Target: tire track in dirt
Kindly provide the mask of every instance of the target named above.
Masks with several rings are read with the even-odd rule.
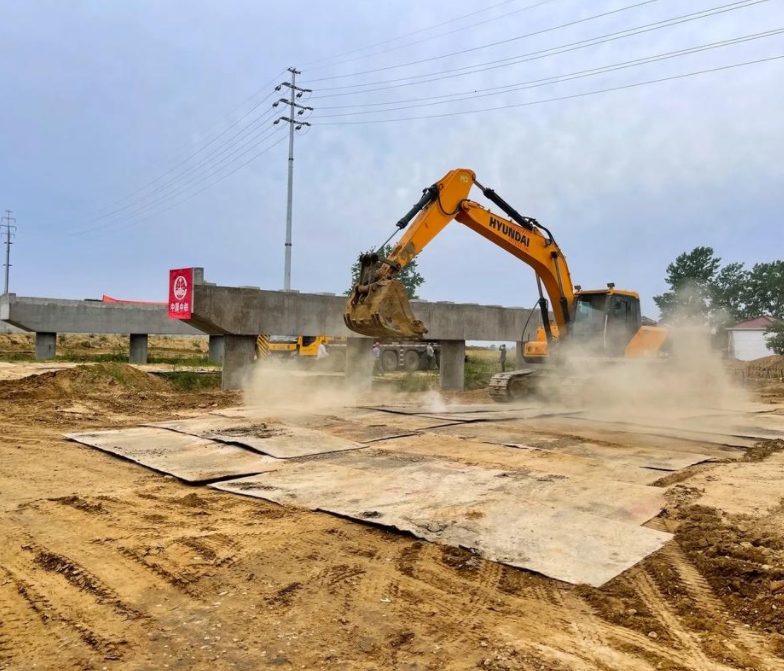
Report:
[[[765,653],[767,644],[764,639],[730,616],[728,612],[699,571],[687,559],[677,544],[671,543],[663,548],[662,553],[668,560],[681,579],[682,585],[692,596],[697,608],[711,616],[717,621],[727,626],[741,648],[741,652],[752,660],[756,665],[771,671],[784,671],[784,660]],[[734,643],[725,640],[725,645]]]
[[[585,603],[570,591],[560,589],[556,587],[552,592],[554,599],[566,620],[569,624],[569,628],[583,645],[589,649],[604,648],[608,647],[608,643],[605,625],[595,617]]]
[[[312,582],[319,588],[325,588],[329,593],[334,595],[338,593],[343,586],[353,586],[355,578],[364,575],[365,569],[359,565],[339,564],[331,564],[324,569],[320,571]]]
[[[503,572],[501,565],[481,559],[468,551],[439,545],[414,544],[402,549],[394,569],[401,574],[402,581],[396,585],[398,594],[421,610],[420,602],[422,597],[421,586],[426,586],[434,591],[433,599],[428,599],[441,620],[445,617],[449,623],[441,627],[444,632],[449,632],[452,642],[477,643],[483,638],[482,623],[488,612],[498,608],[500,594],[498,586]],[[415,589],[407,589],[410,582]]]
[[[33,563],[41,569],[61,575],[65,580],[75,588],[92,596],[98,604],[111,606],[117,614],[126,619],[138,619],[143,617],[142,613],[124,602],[116,592],[95,575],[66,556],[51,551],[47,548],[33,543],[21,547],[34,555]]]
[[[679,618],[671,610],[664,596],[647,571],[641,569],[632,580],[643,601],[655,617],[663,623],[670,634],[680,645],[689,662],[691,668],[695,671],[710,671],[723,668],[730,668],[710,660],[704,652],[699,637],[685,628],[681,623]]]
[[[478,640],[483,637],[483,633],[479,630],[488,611],[495,610],[498,602],[498,586],[502,573],[500,564],[481,559],[471,554],[471,561],[479,561],[475,585],[470,589],[464,615],[455,625],[464,632],[459,638],[468,641]]]
[[[117,546],[117,552],[129,561],[133,562],[138,566],[153,574],[168,584],[168,585],[184,592],[193,598],[201,601],[201,597],[191,585],[196,579],[196,575],[188,571],[172,571],[168,569],[160,562],[147,558],[159,555],[165,550],[164,546],[158,545],[153,546],[131,547],[122,544]]]
[[[522,569],[509,566],[501,565],[501,576],[499,582],[499,588],[503,593],[557,606],[562,605],[561,597],[559,593],[560,585],[555,581]]]
[[[395,561],[395,569],[403,575],[410,577],[414,577],[417,564],[420,560],[424,544],[420,541],[414,541],[404,547]]]
[[[611,642],[614,627],[600,619],[586,602],[569,586],[523,570],[504,567],[505,571],[501,586],[510,602],[502,612],[506,621],[515,625],[518,631],[536,637],[540,656],[544,650],[549,650],[548,659],[556,662],[571,658],[575,668],[583,668],[583,664],[590,664],[591,668],[632,670],[640,668],[639,660],[632,654]],[[529,616],[530,611],[537,614],[533,617]]]
[[[637,659],[641,658],[653,661],[657,664],[666,662],[667,666],[664,668],[680,671],[695,671],[688,652],[684,654],[681,650],[658,643],[642,633],[617,625],[607,624],[605,628],[607,639],[618,649],[630,653]],[[717,665],[706,667],[715,671],[730,668]]]
[[[0,561],[7,575],[6,579],[15,589],[27,609],[33,613],[49,633],[56,623],[76,636],[82,645],[108,660],[121,658],[125,651],[126,636],[132,632],[137,633],[146,620],[144,615],[101,578],[64,553],[54,551],[31,537],[30,532],[11,526],[7,538],[7,543],[0,551]],[[25,631],[11,631],[10,637],[14,644],[28,635]],[[65,647],[73,646],[73,637],[65,637],[60,644]],[[42,639],[49,640],[45,633]]]
[[[33,609],[21,593],[12,573],[4,568],[0,572],[0,669],[22,669],[24,664],[40,656],[41,646],[39,641],[45,640],[52,649],[56,649],[60,664],[64,667],[77,666],[81,668],[87,667],[92,657],[93,651],[81,647],[77,650],[71,645],[74,634],[60,622],[44,619]]]
[[[668,668],[686,671],[716,671],[733,668],[711,660],[705,655],[699,638],[685,628],[679,618],[669,607],[665,597],[642,567],[636,567],[599,589],[580,586],[573,590],[573,596],[582,600],[595,616],[599,636],[614,648],[632,656],[635,660],[644,659],[656,666],[661,664]]]
[[[373,603],[379,603],[384,597],[374,591],[375,587],[385,592],[386,585],[379,585],[372,581],[368,582],[366,574],[372,560],[362,554],[368,540],[367,529],[347,523],[341,523],[347,526],[334,526],[321,530],[317,537],[321,538],[318,553],[325,566],[315,571],[309,578],[310,588],[319,591],[324,590],[340,603],[339,610],[344,616],[354,612],[358,602],[363,606]],[[352,564],[346,563],[350,556],[356,559]],[[320,516],[328,519],[326,513]]]
[[[123,644],[127,641],[121,636],[113,636],[105,631],[116,623],[110,621],[107,613],[92,613],[92,618],[87,617],[90,607],[78,603],[79,599],[75,598],[73,594],[62,595],[58,586],[17,566],[4,568],[7,578],[14,584],[18,593],[30,609],[45,624],[51,622],[60,624],[72,631],[89,651],[96,653],[106,660],[120,660],[123,655]],[[88,620],[91,619],[101,619],[102,627]],[[122,623],[116,622],[118,628],[123,629]],[[57,605],[54,601],[63,601],[63,605]]]

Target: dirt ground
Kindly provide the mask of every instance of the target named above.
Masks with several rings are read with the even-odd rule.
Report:
[[[781,441],[769,441],[733,459],[695,466],[658,482],[667,489],[668,507],[648,525],[675,533],[666,547],[601,588],[573,586],[478,558],[469,552],[418,541],[412,537],[322,513],[310,512],[187,485],[124,460],[63,440],[63,432],[137,425],[144,421],[190,416],[243,402],[239,394],[213,391],[175,392],[166,382],[124,365],[95,365],[0,383],[0,669],[102,670],[212,670],[281,668],[370,670],[479,669],[501,670],[784,669],[784,488],[784,456]],[[452,458],[494,464],[515,450],[488,447],[487,453],[453,454]],[[417,450],[437,451],[439,437],[422,434]],[[765,380],[768,399],[784,400],[774,380]],[[606,445],[621,445],[628,436],[616,432],[605,436]],[[515,469],[514,455],[503,466]]]
[[[127,354],[129,347],[129,337],[117,335],[59,334],[57,338],[57,353],[92,354],[105,354],[115,352]],[[150,335],[148,341],[148,350],[150,355],[162,355],[170,353],[193,356],[206,354],[208,350],[208,336],[168,336]],[[21,333],[0,333],[0,355],[20,354],[34,355],[35,345],[35,334]]]

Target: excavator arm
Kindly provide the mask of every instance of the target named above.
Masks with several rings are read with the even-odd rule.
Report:
[[[422,337],[427,329],[412,313],[404,287],[394,277],[453,220],[458,221],[532,267],[548,295],[555,322],[563,336],[568,330],[574,299],[572,283],[566,259],[548,230],[533,219],[521,215],[492,190],[481,185],[471,170],[457,169],[449,172],[438,182],[424,190],[422,198],[396,225],[407,229],[402,238],[385,260],[373,254],[362,255],[359,280],[346,304],[343,320],[351,330],[369,336],[383,338]],[[467,198],[472,186],[477,186],[488,199],[502,210],[509,218],[501,217]],[[547,302],[542,298],[543,323],[549,325]]]

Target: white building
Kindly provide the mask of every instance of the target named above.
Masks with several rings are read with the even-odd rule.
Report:
[[[776,321],[769,317],[762,316],[751,320],[745,321],[728,328],[728,349],[730,356],[743,361],[750,361],[775,354],[768,346],[765,331]]]

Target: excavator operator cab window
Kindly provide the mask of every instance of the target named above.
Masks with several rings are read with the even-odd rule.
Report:
[[[573,334],[577,336],[588,337],[602,335],[605,325],[605,314],[607,294],[597,293],[599,294],[585,294],[577,297],[573,328]]]
[[[311,345],[316,341],[316,337],[308,336],[302,336],[302,347],[307,347]]]

